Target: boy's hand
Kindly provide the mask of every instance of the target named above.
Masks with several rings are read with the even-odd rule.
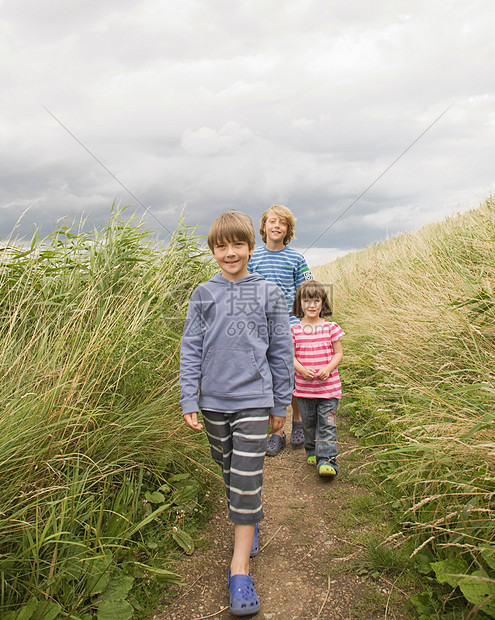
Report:
[[[203,425],[197,421],[197,412],[192,412],[194,413],[190,413],[183,415],[184,420],[189,427],[195,430],[201,430],[203,427]]]
[[[278,416],[274,416],[270,414],[269,419],[269,427],[271,427],[271,431],[272,433],[277,432],[277,431],[282,429],[286,418]]]

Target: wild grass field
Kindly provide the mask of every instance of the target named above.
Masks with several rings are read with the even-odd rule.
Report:
[[[192,552],[194,533],[208,506],[210,473],[204,437],[186,432],[178,406],[178,349],[187,302],[193,288],[212,271],[196,236],[181,226],[166,250],[152,241],[140,222],[115,211],[106,228],[87,234],[80,229],[62,228],[46,239],[32,238],[30,246],[4,247],[0,267],[0,617],[5,620],[26,620],[62,618],[116,620],[146,613],[146,605],[156,588],[181,578],[168,569],[176,549]]]
[[[189,433],[181,420],[178,404],[178,351],[189,295],[195,286],[212,275],[212,265],[195,233],[181,225],[167,249],[154,241],[141,222],[117,210],[103,229],[88,233],[79,228],[62,228],[44,240],[33,235],[30,245],[4,245],[0,261],[0,619],[5,620],[54,620],[58,618],[112,620],[148,617],[162,586],[180,579],[171,569],[178,553],[192,553],[197,532],[206,518],[219,479],[211,467],[204,435]],[[386,544],[408,549],[424,577],[424,591],[413,598],[420,618],[495,618],[495,302],[495,202],[491,198],[475,210],[371,246],[313,270],[318,280],[332,284],[336,315],[347,333],[342,371],[346,409],[353,417],[353,430],[374,457],[366,460],[397,519],[397,532]]]
[[[316,278],[333,286],[333,297],[339,322],[346,331],[343,375],[348,407],[355,419],[354,431],[369,446],[374,446],[374,475],[381,481],[398,518],[399,530],[391,544],[412,544],[412,553],[425,577],[425,590],[414,601],[420,617],[495,617],[495,202],[491,197],[479,208],[426,227],[415,234],[403,234],[312,270]],[[468,610],[465,615],[455,615],[461,610]]]

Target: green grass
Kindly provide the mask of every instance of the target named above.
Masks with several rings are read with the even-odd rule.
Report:
[[[411,549],[410,553],[433,584],[418,608],[455,613],[455,604],[482,617],[495,617],[495,447],[495,203],[491,198],[477,209],[425,228],[416,234],[405,234],[348,255],[314,271],[317,279],[334,285],[335,320],[345,328],[344,360],[341,366],[347,409],[353,417],[352,430],[375,455],[368,465],[372,480],[380,485]],[[454,571],[450,563],[453,557],[460,560]]]
[[[190,553],[211,501],[208,493],[219,477],[212,473],[204,435],[188,432],[178,412],[178,351],[187,302],[195,285],[211,276],[211,266],[193,232],[181,225],[167,249],[154,242],[140,222],[115,210],[107,226],[90,234],[68,226],[41,240],[34,234],[28,245],[7,245],[0,261],[0,484],[0,616],[6,620],[64,617],[83,620],[147,617],[162,586],[181,578],[173,573],[173,562],[181,552]],[[364,489],[344,506],[362,537],[348,550],[354,561],[345,565],[370,576],[384,573],[397,588],[408,578],[399,570],[410,563],[423,575],[424,590],[410,599],[419,618],[495,617],[495,407],[495,204],[491,199],[476,210],[348,255],[315,272],[321,281],[334,283],[335,318],[346,330],[342,368],[346,412],[352,416],[352,429],[365,446],[346,455],[341,478]],[[376,605],[389,602],[371,589]]]
[[[421,592],[423,577],[414,561],[410,559],[411,547],[407,545],[398,528],[388,491],[377,477],[369,475],[375,468],[373,450],[367,446],[360,446],[350,431],[352,423],[344,402],[339,420],[339,439],[347,448],[339,453],[340,462],[339,479],[346,489],[345,493],[334,487],[322,492],[323,497],[332,503],[327,514],[335,544],[329,546],[327,558],[327,576],[331,579],[352,582],[359,592],[350,612],[353,618],[382,617],[413,620],[419,616],[409,602],[411,598]]]
[[[208,509],[208,488],[217,478],[210,470],[207,447],[203,435],[188,432],[178,409],[178,351],[187,302],[192,289],[211,274],[211,266],[192,231],[181,225],[167,249],[152,241],[140,222],[116,210],[105,228],[87,234],[80,229],[62,228],[43,241],[34,234],[30,245],[5,247],[0,265],[0,484],[0,611],[5,620],[64,617],[87,619],[97,610],[99,620],[123,618],[146,613],[145,606],[155,583],[171,583],[180,579],[170,568],[178,550],[191,552],[196,530]]]

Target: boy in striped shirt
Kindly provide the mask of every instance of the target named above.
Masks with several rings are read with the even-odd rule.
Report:
[[[261,219],[260,228],[260,234],[265,245],[255,249],[248,266],[249,273],[257,273],[264,276],[268,280],[278,285],[285,295],[290,316],[291,325],[297,324],[300,320],[292,314],[292,307],[296,291],[302,283],[313,278],[305,259],[302,254],[291,248],[287,247],[291,240],[295,238],[295,218],[293,214],[287,207],[280,205],[275,205],[264,212]],[[294,396],[292,400],[293,422],[290,443],[293,447],[302,446],[304,442],[303,426],[297,400]],[[286,446],[286,437],[283,427],[271,435],[267,447],[267,456],[275,456]]]

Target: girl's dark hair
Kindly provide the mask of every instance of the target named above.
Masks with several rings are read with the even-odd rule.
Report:
[[[320,313],[320,317],[331,316],[332,312],[328,296],[322,284],[314,280],[309,280],[300,285],[296,292],[293,304],[292,313],[295,316],[302,319],[304,315],[302,308],[302,299],[322,299],[322,307]]]

